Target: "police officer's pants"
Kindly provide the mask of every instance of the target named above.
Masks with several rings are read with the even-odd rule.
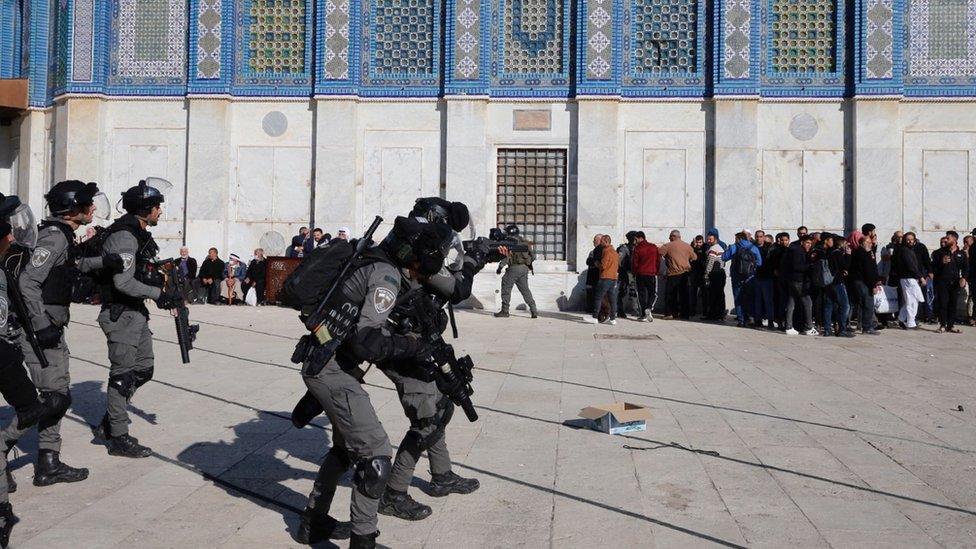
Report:
[[[437,404],[443,398],[434,381],[428,382],[404,376],[392,370],[384,369],[385,373],[395,385],[406,416],[411,421],[411,431],[406,434],[398,449],[388,487],[401,492],[407,491],[418,461],[424,449],[420,448],[418,444],[428,437],[433,436],[438,429],[438,421],[443,413],[443,409],[438,409]],[[431,474],[443,474],[451,471],[451,462],[444,434],[440,434],[427,450]],[[418,436],[422,440],[418,441],[410,439]]]
[[[508,311],[510,302],[513,285],[517,287],[531,312],[536,312],[536,305],[529,287],[528,280],[529,268],[525,265],[511,265],[508,266],[502,279],[501,287],[502,299],[502,311]]]
[[[309,498],[309,507],[323,516],[327,513],[339,479],[349,466],[371,458],[392,455],[392,448],[386,433],[376,414],[368,394],[356,378],[342,370],[334,361],[330,361],[315,378],[304,375],[303,379],[308,389],[321,404],[331,423],[333,435],[333,446],[321,467]],[[377,513],[379,499],[370,498],[355,486],[352,490],[350,516],[352,532],[363,535],[377,531]]]
[[[70,387],[69,367],[69,351],[63,334],[59,344],[56,348],[47,349],[43,351],[49,363],[48,368],[42,368],[32,348],[27,342],[25,337],[21,336],[20,344],[32,379],[34,384],[41,393],[49,392],[67,395]],[[61,446],[61,439],[60,432],[61,418],[57,418],[57,422],[43,421],[38,425],[39,450],[50,450],[60,452]],[[0,436],[7,445],[4,449],[14,445],[26,431],[17,429],[17,422],[13,421],[5,428]]]
[[[110,381],[107,390],[107,413],[112,437],[118,437],[128,433],[129,420],[127,406],[136,389],[151,378],[154,365],[152,340],[147,318],[139,311],[127,310],[115,321],[111,321],[109,309],[101,310],[98,321],[107,338],[110,367],[109,379],[119,378],[128,374],[137,379],[126,390],[122,390]]]

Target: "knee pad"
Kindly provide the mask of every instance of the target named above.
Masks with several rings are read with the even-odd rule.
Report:
[[[356,467],[356,473],[357,487],[362,494],[370,498],[377,499],[383,495],[386,485],[392,473],[392,462],[390,456],[379,456],[365,459],[359,462]]]
[[[154,371],[154,367],[149,368],[144,370],[137,370],[133,372],[135,381],[135,388],[137,389],[143,385],[149,382],[153,377]]]
[[[60,420],[67,412],[71,404],[72,399],[69,391],[64,394],[57,392],[40,391],[40,397],[45,403],[49,410],[50,417]]]
[[[109,386],[115,388],[121,395],[127,399],[131,399],[134,394],[137,387],[136,382],[137,382],[136,377],[134,372],[129,372],[119,375],[111,375],[108,380]]]

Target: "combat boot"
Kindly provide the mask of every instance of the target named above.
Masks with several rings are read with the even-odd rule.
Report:
[[[349,539],[351,534],[350,522],[341,522],[332,517],[327,515],[323,517],[315,513],[311,509],[307,509],[301,514],[299,527],[295,538],[297,542],[308,545],[331,539],[334,540],[340,540]]]
[[[404,520],[415,521],[423,520],[431,515],[432,511],[431,507],[420,503],[413,499],[407,492],[403,492],[387,488],[381,498],[378,510],[380,514],[397,517]]]
[[[469,479],[461,477],[450,470],[449,472],[441,474],[433,474],[427,490],[427,494],[434,497],[443,497],[452,493],[463,494],[469,494],[476,490],[480,487],[480,482],[476,479]]]
[[[11,504],[8,502],[0,504],[0,547],[4,548],[8,547],[10,535],[13,527],[20,520],[13,513]]]
[[[504,309],[503,309],[493,315],[494,317],[499,318],[507,318],[510,316],[508,310]]]
[[[47,450],[43,449],[39,450],[38,459],[35,467],[35,471],[33,483],[36,486],[47,486],[62,482],[67,483],[83,481],[88,478],[89,472],[87,468],[74,468],[60,461],[59,456],[59,452],[52,450]]]
[[[112,438],[111,433],[108,415],[106,413],[99,424],[95,425],[90,425],[90,428],[95,441],[100,443],[107,442]]]
[[[350,539],[349,549],[376,549],[376,539],[380,533],[378,530],[370,534],[360,535],[361,534],[352,533]]]
[[[138,439],[127,434],[116,437],[112,437],[108,443],[108,455],[135,458],[142,458],[149,457],[152,453],[151,449],[138,443]]]

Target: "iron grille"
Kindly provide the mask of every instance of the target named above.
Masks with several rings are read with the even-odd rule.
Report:
[[[566,195],[567,151],[563,149],[500,149],[498,153],[497,176],[497,222],[500,229],[512,223],[518,226],[523,236],[532,243],[536,259],[565,261],[566,257]]]

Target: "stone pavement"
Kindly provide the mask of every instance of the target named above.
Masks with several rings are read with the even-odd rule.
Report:
[[[381,542],[392,547],[808,546],[913,547],[976,545],[976,330],[965,328],[962,336],[888,330],[881,337],[848,339],[795,337],[707,324],[656,320],[652,325],[622,320],[615,326],[591,326],[565,314],[530,320],[523,312],[503,321],[481,312],[460,312],[461,339],[456,345],[477,363],[474,397],[482,419],[472,425],[458,413],[447,434],[457,473],[480,478],[483,488],[471,495],[436,499],[421,493],[429,475],[422,461],[413,495],[434,508],[434,516],[417,524],[380,516]],[[74,403],[63,428],[65,461],[92,469],[89,481],[37,489],[31,483],[36,434],[21,442],[21,456],[13,461],[20,487],[11,500],[22,521],[12,535],[14,547],[292,547],[297,518],[328,443],[327,421],[297,431],[287,417],[305,387],[288,358],[300,325],[290,309],[198,306],[190,314],[203,325],[191,365],[181,366],[171,320],[155,312],[156,377],[135,396],[132,432],[157,453],[143,461],[112,457],[91,441],[87,426],[103,413],[107,352],[92,307],[76,307],[70,331]],[[615,437],[572,427],[582,406],[623,400],[650,406],[653,414],[647,432]],[[369,392],[394,445],[408,426],[390,385],[380,372],[369,372]],[[347,518],[349,488],[340,488],[333,510]],[[660,337],[634,340],[595,338],[594,334]]]

